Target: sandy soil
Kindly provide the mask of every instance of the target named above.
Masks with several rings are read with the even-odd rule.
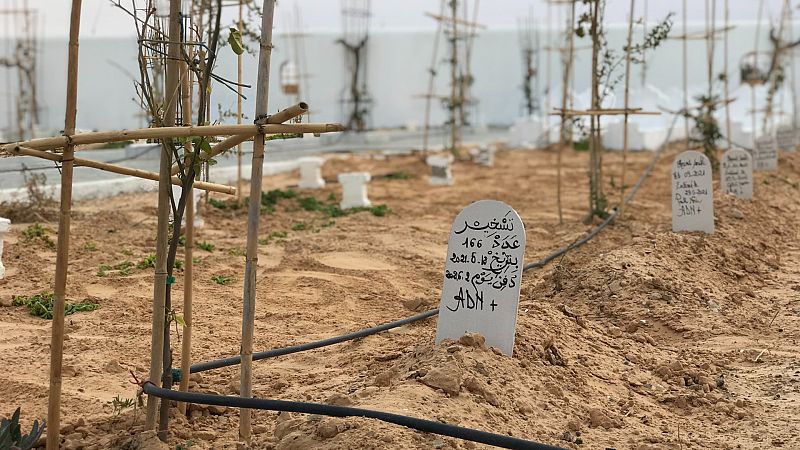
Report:
[[[746,202],[715,193],[716,235],[675,234],[670,231],[670,164],[675,152],[667,152],[621,220],[583,248],[524,276],[514,357],[504,357],[480,345],[448,344],[434,347],[435,319],[337,346],[255,363],[255,396],[356,405],[508,434],[569,448],[659,449],[800,448],[800,301],[800,247],[796,230],[800,211],[800,154],[781,157],[780,172],[756,174],[756,201]],[[478,199],[492,198],[510,203],[520,214],[528,230],[526,260],[532,261],[576,239],[590,228],[581,222],[587,206],[586,153],[568,153],[565,158],[564,224],[559,225],[555,204],[555,153],[511,151],[499,153],[494,168],[457,163],[454,187],[429,187],[421,158],[408,156],[331,158],[323,167],[326,180],[343,171],[368,170],[374,175],[368,193],[374,204],[387,204],[391,211],[381,218],[366,212],[334,218],[300,209],[296,199],[281,199],[272,214],[262,215],[262,237],[287,232],[260,245],[255,348],[260,350],[305,342],[404,317],[439,304],[449,225],[459,210]],[[128,410],[115,417],[111,399],[136,397],[128,369],[145,378],[149,359],[152,268],[98,275],[99,266],[140,261],[154,251],[155,193],[77,203],[73,227],[68,299],[76,301],[90,297],[101,303],[98,311],[68,315],[63,402],[64,448],[161,448],[132,439],[141,428],[143,410]],[[239,353],[245,213],[207,208],[197,240],[214,244],[213,252],[196,249],[193,360],[204,361]],[[338,419],[255,411],[254,448],[302,449],[391,448],[483,448],[464,441],[425,434],[367,419]],[[0,307],[0,415],[22,406],[25,423],[46,416],[50,335],[49,322],[29,315],[24,307]],[[21,237],[27,224],[15,224],[6,246],[7,279],[0,281],[0,303],[8,306],[13,295],[31,295],[52,287],[55,252],[40,240]],[[234,409],[194,407],[187,417],[174,414],[169,448],[236,448],[238,415]],[[231,394],[238,391],[238,367],[208,372],[192,377],[191,390]],[[632,154],[627,184],[632,184],[652,154]],[[265,189],[287,188],[297,181],[294,173],[265,179]],[[619,185],[619,155],[607,155],[606,177]],[[340,188],[332,183],[325,190],[298,192],[325,201]],[[183,281],[179,270],[174,296],[180,307]],[[400,171],[411,175],[410,180],[381,176]],[[226,286],[211,282],[219,274],[232,279]]]

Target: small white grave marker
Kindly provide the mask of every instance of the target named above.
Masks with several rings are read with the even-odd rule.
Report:
[[[687,151],[678,155],[675,159],[672,166],[672,227],[674,232],[689,231],[702,231],[713,235],[714,229],[712,175],[711,165],[707,157],[698,151]]]
[[[338,181],[342,186],[343,196],[339,206],[343,209],[348,209],[358,207],[370,207],[371,203],[367,196],[367,184],[371,179],[369,172],[352,172],[350,173],[342,173],[338,175]]]
[[[776,171],[778,167],[778,145],[776,139],[771,135],[763,135],[756,140],[756,148],[753,156],[754,162],[754,170],[759,171]]]
[[[488,167],[492,167],[494,163],[494,158],[496,150],[494,146],[481,145],[476,150],[474,157],[474,161],[476,164],[483,165]]]
[[[450,164],[452,160],[452,156],[428,156],[426,162],[431,168],[431,175],[428,182],[432,185],[453,185],[453,178]]]
[[[325,182],[321,175],[321,167],[324,162],[324,159],[319,157],[306,157],[298,159],[298,163],[300,172],[300,180],[298,186],[302,189],[318,189],[325,186]]]
[[[194,211],[194,219],[193,223],[195,228],[200,228],[204,226],[204,219],[200,216],[199,211],[199,207],[200,201],[202,197],[203,191],[199,189],[193,189]],[[176,204],[177,205],[181,195],[183,189],[181,186],[173,185],[172,188],[173,197]],[[181,226],[184,227],[186,223],[186,216],[185,210],[181,222]]]
[[[752,158],[748,152],[742,149],[731,149],[724,153],[721,162],[721,173],[720,178],[722,191],[727,194],[731,194],[739,198],[746,199],[752,199],[753,193]]]
[[[508,356],[512,356],[523,263],[523,258],[526,241],[524,226],[518,214],[508,204],[493,200],[482,200],[472,204],[460,212],[454,221],[450,232],[436,339],[437,344],[446,339],[458,339],[466,333],[477,332],[486,337],[486,344],[498,348]]]
[[[794,127],[790,125],[782,125],[777,128],[776,133],[776,137],[778,148],[782,151],[794,151],[797,144],[797,139]]]
[[[4,245],[4,239],[5,235],[10,229],[11,221],[8,219],[0,217],[0,279],[3,279],[5,275],[5,268],[2,262],[3,251]]]

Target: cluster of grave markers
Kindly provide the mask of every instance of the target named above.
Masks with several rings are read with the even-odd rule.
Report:
[[[713,234],[714,230],[712,167],[707,157],[698,151],[687,151],[678,155],[673,162],[672,169],[672,227],[674,232],[697,231]],[[754,194],[753,183],[753,171],[778,171],[778,151],[794,151],[798,142],[798,135],[792,126],[780,126],[774,135],[766,134],[756,139],[754,148],[750,151],[739,148],[733,148],[725,152],[720,163],[720,187],[722,192],[744,199],[752,199]]]

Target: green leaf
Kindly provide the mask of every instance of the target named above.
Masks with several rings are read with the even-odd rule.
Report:
[[[234,28],[230,28],[230,34],[228,39],[228,43],[229,43],[233,51],[237,55],[243,55],[244,49],[242,42],[242,38],[241,34],[238,29]]]
[[[184,319],[181,315],[177,315],[177,313],[174,317],[176,323],[181,326],[186,328],[186,324]]]

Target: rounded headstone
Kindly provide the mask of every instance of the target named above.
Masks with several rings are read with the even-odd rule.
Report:
[[[712,175],[712,167],[707,157],[702,153],[695,151],[687,151],[678,155],[673,162],[672,169],[672,227],[674,232],[689,231],[702,231],[709,234],[713,234],[714,230]]]
[[[512,356],[526,237],[523,223],[516,211],[505,203],[493,200],[482,200],[472,204],[460,212],[453,223],[449,237],[444,280],[439,311],[436,339],[437,344],[446,339],[458,339],[466,333],[479,333],[485,337],[486,345],[495,347],[507,355]]]

